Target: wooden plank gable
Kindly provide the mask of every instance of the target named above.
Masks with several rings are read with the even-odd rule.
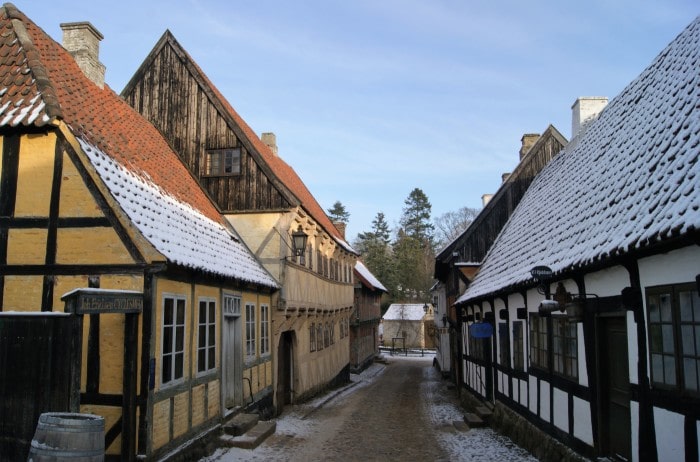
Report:
[[[135,109],[159,128],[186,165],[223,212],[242,211],[258,211],[288,209],[297,205],[299,201],[273,172],[238,125],[202,73],[167,30],[122,93],[122,97]],[[206,176],[206,149],[238,148],[241,152],[240,175]]]

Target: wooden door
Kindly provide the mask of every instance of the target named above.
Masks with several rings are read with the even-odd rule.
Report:
[[[278,372],[276,396],[277,404],[277,409],[278,415],[282,410],[285,404],[292,404],[293,387],[293,331],[287,331],[282,333],[279,344],[277,357],[278,359]]]
[[[599,342],[598,359],[600,366],[599,386],[600,398],[599,430],[601,447],[601,455],[620,457],[624,460],[631,460],[631,434],[629,365],[628,360],[626,319],[623,315],[615,317],[603,317],[599,319]]]
[[[224,366],[223,371],[223,380],[224,406],[229,409],[242,404],[242,345],[240,321],[240,317],[232,316],[228,316],[224,317],[223,334],[224,341],[223,344],[222,361]]]

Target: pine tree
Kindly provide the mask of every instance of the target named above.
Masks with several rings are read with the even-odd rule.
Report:
[[[345,207],[340,201],[336,201],[331,208],[327,209],[328,215],[332,222],[337,222],[348,223],[350,214]]]

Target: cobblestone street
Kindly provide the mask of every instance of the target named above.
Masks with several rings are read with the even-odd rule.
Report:
[[[354,375],[352,384],[305,404],[289,407],[277,420],[277,431],[255,450],[221,449],[204,460],[208,462],[242,460],[256,461],[273,460],[306,461],[412,460],[449,461],[536,461],[533,457],[490,429],[473,429],[463,432],[454,427],[453,422],[462,420],[463,414],[457,403],[456,392],[448,389],[448,382],[442,379],[432,364],[432,357],[389,357],[389,365],[374,364],[361,375]]]

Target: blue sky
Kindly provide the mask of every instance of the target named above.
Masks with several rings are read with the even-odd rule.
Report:
[[[571,106],[578,96],[615,96],[649,64],[700,12],[697,0],[594,0],[584,1],[364,0],[148,1],[15,1],[15,5],[60,43],[60,22],[89,21],[104,35],[99,58],[107,66],[106,81],[118,94],[167,28],[173,34],[256,133],[275,131],[280,154],[297,172],[325,210],[339,199],[351,215],[346,237],[352,242],[358,232],[368,231],[377,212],[384,212],[391,227],[396,225],[409,192],[418,186],[429,196],[433,218],[464,206],[480,208],[482,194],[496,192],[503,174],[516,167],[522,134],[542,132],[552,123],[567,139],[571,134]]]

